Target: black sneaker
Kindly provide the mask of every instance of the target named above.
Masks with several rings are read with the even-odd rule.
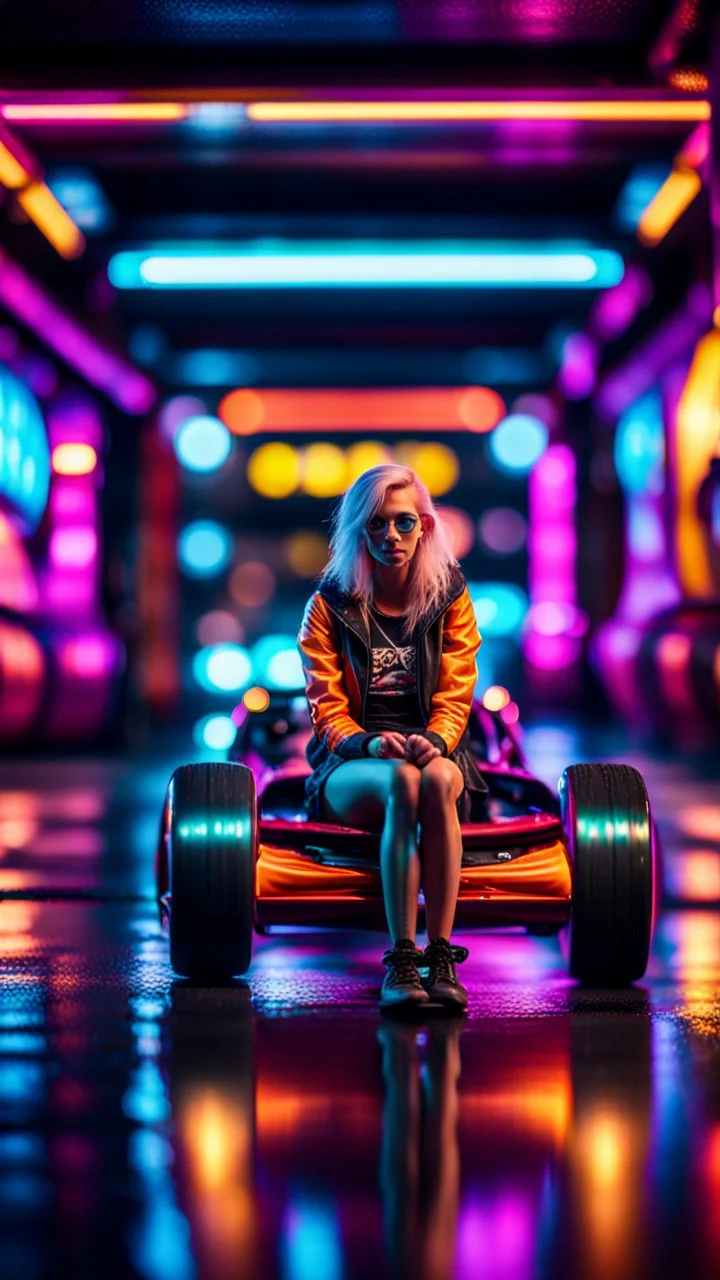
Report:
[[[422,953],[417,950],[414,942],[409,939],[401,939],[383,955],[383,962],[386,966],[386,974],[382,986],[379,1006],[384,1009],[408,1010],[424,1007],[429,1003],[429,997],[420,980],[417,965]]]
[[[469,953],[467,948],[451,945],[447,939],[439,938],[427,944],[420,963],[428,969],[427,977],[423,979],[423,985],[431,1000],[440,1003],[459,1012],[466,1007],[468,994],[457,978],[455,965],[466,960]]]

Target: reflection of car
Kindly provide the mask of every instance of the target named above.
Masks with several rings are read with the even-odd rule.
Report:
[[[301,750],[309,729],[301,698],[288,696],[273,700],[264,712],[249,714],[239,732],[232,762],[191,764],[177,769],[170,780],[163,812],[157,863],[157,893],[169,921],[171,963],[176,972],[191,977],[228,977],[245,973],[251,962],[253,932],[267,932],[275,926],[385,928],[377,834],[308,820],[302,807],[307,766]],[[647,794],[641,775],[628,765],[586,764],[569,766],[560,780],[559,797],[527,770],[517,738],[500,716],[475,703],[470,718],[471,744],[490,791],[484,809],[462,824],[464,854],[456,919],[458,929],[519,926],[536,933],[556,933],[568,925],[570,974],[587,983],[624,984],[640,978],[645,971],[652,931],[655,872],[655,841]]]

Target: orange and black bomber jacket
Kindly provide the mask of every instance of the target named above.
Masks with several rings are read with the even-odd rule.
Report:
[[[357,599],[324,582],[307,603],[298,638],[313,732],[306,754],[313,773],[307,784],[308,809],[318,817],[318,795],[323,782],[332,770],[344,761],[366,756],[369,742],[376,734],[364,732],[363,723],[370,668],[370,638],[366,619]],[[468,790],[488,790],[467,745],[467,723],[477,678],[476,655],[481,642],[466,582],[459,568],[455,568],[447,594],[423,620],[418,640],[418,675],[420,703],[426,723],[425,737],[460,766]]]

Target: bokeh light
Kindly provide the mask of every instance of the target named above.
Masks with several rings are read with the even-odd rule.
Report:
[[[265,410],[261,396],[256,392],[247,388],[239,388],[227,394],[220,403],[218,410],[218,415],[233,435],[250,435],[264,422]]]
[[[520,714],[519,706],[516,702],[510,701],[505,707],[501,708],[500,713],[501,718],[505,724],[512,725],[518,722]]]
[[[178,459],[186,469],[195,472],[206,473],[218,470],[227,460],[231,447],[231,438],[226,426],[217,418],[207,415],[199,415],[187,419],[179,428],[175,437],[174,444]]]
[[[493,429],[502,418],[506,411],[506,407],[501,397],[494,391],[488,388],[480,387],[472,387],[462,396],[458,408],[458,413],[462,422],[469,430],[477,432],[487,432]]]
[[[457,559],[461,559],[471,551],[475,541],[475,531],[473,521],[467,513],[459,508],[441,506],[436,509],[448,534],[453,553]]]
[[[232,612],[225,610],[211,610],[201,616],[197,621],[195,631],[198,642],[204,647],[225,642],[241,644],[245,637],[242,625]]]
[[[489,448],[491,459],[497,468],[508,473],[525,474],[530,471],[546,449],[548,442],[548,430],[545,424],[535,417],[525,414],[513,414],[505,418],[489,437]]]
[[[232,572],[228,586],[229,592],[234,602],[249,608],[259,607],[271,599],[276,589],[276,578],[271,569],[261,561],[246,561],[236,566]]]
[[[323,442],[317,442],[306,447],[301,454],[301,486],[308,495],[319,498],[335,497],[344,491],[346,484],[346,462],[344,452],[335,445]]]
[[[527,616],[527,622],[536,633],[545,636],[567,635],[578,639],[586,633],[589,625],[587,615],[572,603],[560,601],[539,601],[531,606]]]
[[[346,452],[346,482],[348,486],[354,482],[364,472],[377,466],[394,462],[393,453],[389,446],[377,441],[363,441],[349,447]]]
[[[243,695],[242,701],[247,710],[251,712],[258,713],[264,712],[270,704],[270,695],[267,689],[260,686],[252,686]]]
[[[83,443],[65,443],[55,446],[52,452],[51,461],[53,471],[58,475],[71,476],[78,476],[87,475],[93,472],[97,465],[98,459],[96,451],[91,445]]]
[[[285,689],[302,687],[304,683],[297,644],[295,636],[287,634],[270,634],[260,638],[252,648],[252,658],[253,668],[258,678],[271,688],[280,688]]]
[[[227,692],[240,690],[248,683],[252,676],[252,662],[246,650],[240,646],[231,644],[209,646],[199,651],[193,659],[193,674],[197,682],[204,690],[212,692]]]
[[[311,530],[297,530],[287,541],[287,554],[288,564],[299,577],[310,578],[320,574],[324,568],[328,558],[328,544],[326,538],[321,534]]]
[[[489,508],[478,521],[478,530],[481,541],[486,549],[497,555],[509,555],[517,553],[526,545],[528,531],[526,518],[517,509],[505,507]]]
[[[616,430],[614,455],[617,474],[624,489],[631,494],[662,494],[665,480],[664,473],[665,451],[662,405],[659,393],[654,390],[639,398],[620,418]]]
[[[456,453],[448,446],[437,443],[424,443],[416,446],[412,454],[412,462],[408,463],[426,486],[431,496],[442,496],[454,487],[459,477],[459,461]]]
[[[483,695],[482,702],[483,706],[488,710],[492,712],[498,712],[510,704],[511,699],[509,691],[504,687],[497,685],[493,685],[488,688]]]
[[[282,689],[301,689],[304,684],[304,676],[300,656],[296,644],[294,644],[275,654],[267,664],[266,673],[267,683],[272,687]]]
[[[546,425],[551,434],[560,428],[561,422],[561,401],[554,400],[549,396],[542,393],[533,392],[523,394],[513,401],[510,413],[529,415],[538,419]]]
[[[479,584],[467,583],[479,630],[483,636],[510,636],[519,632],[528,608],[528,599],[526,593],[516,584],[484,582]]]
[[[206,403],[198,397],[187,395],[175,396],[165,403],[158,416],[158,425],[161,433],[172,442],[183,423],[194,416],[204,415],[207,411]]]
[[[181,567],[188,576],[198,579],[210,578],[216,576],[227,568],[233,553],[233,540],[228,530],[215,521],[201,520],[190,524],[181,531],[178,541],[178,556]]]
[[[193,729],[193,738],[198,747],[220,752],[226,752],[234,742],[236,734],[236,727],[230,716],[217,714],[204,717],[196,723]]]
[[[248,483],[261,495],[273,499],[279,499],[287,497],[297,489],[300,481],[300,454],[291,446],[281,442],[272,442],[261,446],[253,452],[248,461],[247,468]]]

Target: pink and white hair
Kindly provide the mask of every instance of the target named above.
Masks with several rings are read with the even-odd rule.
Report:
[[[417,544],[409,569],[409,608],[405,629],[409,634],[421,619],[440,601],[450,584],[452,571],[457,565],[447,534],[426,487],[412,469],[398,464],[384,464],[370,469],[359,476],[343,495],[333,515],[329,559],[319,583],[333,582],[345,593],[354,597],[364,606],[374,598],[373,560],[366,544],[364,533],[368,521],[380,508],[388,490],[411,489],[422,521],[423,535]]]

